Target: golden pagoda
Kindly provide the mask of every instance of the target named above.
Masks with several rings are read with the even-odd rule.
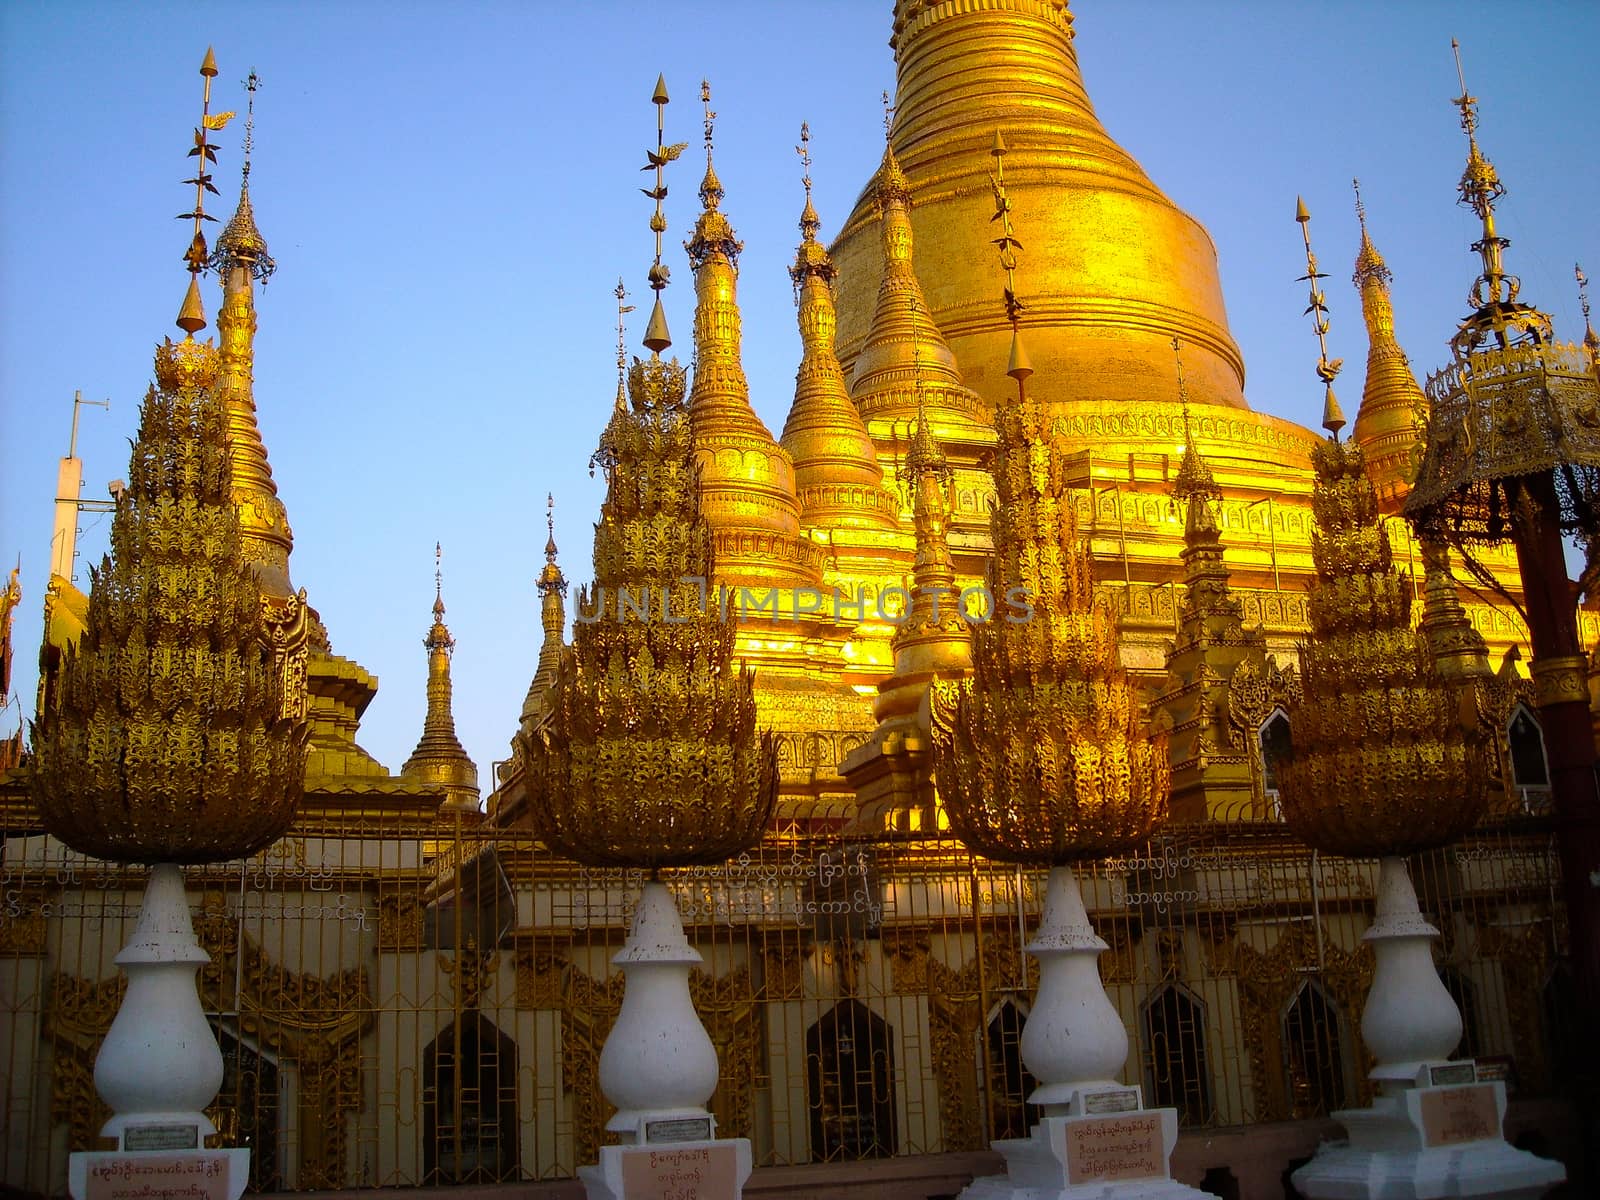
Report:
[[[432,611],[434,619],[424,644],[428,655],[427,706],[422,734],[413,752],[401,768],[401,776],[425,781],[440,788],[445,794],[443,809],[474,813],[478,811],[479,792],[477,767],[462,747],[456,733],[452,707],[452,686],[450,663],[456,644],[444,622],[445,608],[442,598],[442,571],[437,565],[442,554],[441,547],[436,543],[436,596]]]

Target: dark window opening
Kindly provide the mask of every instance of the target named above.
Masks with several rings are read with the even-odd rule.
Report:
[[[844,1000],[822,1016],[807,1032],[807,1076],[813,1161],[833,1161],[892,1156],[897,1148],[895,1116],[894,1059],[890,1025],[856,1000]]]

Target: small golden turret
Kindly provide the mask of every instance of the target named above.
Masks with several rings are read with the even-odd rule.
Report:
[[[1493,673],[1485,640],[1473,625],[1460,600],[1450,563],[1450,551],[1446,544],[1429,539],[1421,542],[1424,567],[1424,610],[1419,626],[1440,676],[1450,682],[1491,677]]]
[[[1223,497],[1210,468],[1194,444],[1190,427],[1188,399],[1179,340],[1173,337],[1180,402],[1184,419],[1184,453],[1172,489],[1173,498],[1183,505],[1185,515],[1184,548],[1181,553],[1185,568],[1185,594],[1179,618],[1185,629],[1193,622],[1192,637],[1229,639],[1242,634],[1243,609],[1239,599],[1232,595],[1215,511]]]
[[[717,582],[731,585],[794,587],[820,582],[821,550],[800,534],[800,512],[793,463],[751,407],[748,382],[741,362],[741,323],[737,297],[737,265],[742,246],[720,205],[725,193],[713,165],[714,112],[710,108],[710,86],[703,81],[701,95],[705,110],[706,171],[699,193],[703,208],[690,239],[685,242],[695,280],[696,302],[694,322],[695,362],[690,407],[699,466],[701,502],[717,540]]]
[[[207,260],[204,201],[216,157],[207,134],[224,126],[228,115],[209,112],[211,80],[218,72],[209,48],[201,68],[205,99],[190,158],[196,158],[194,210],[179,218],[194,221],[186,262],[191,278],[177,324],[187,335],[178,345],[167,339],[156,351],[156,382],[143,401],[126,484],[112,520],[110,552],[95,575],[82,638],[64,651],[50,709],[41,710],[34,728],[33,798],[48,831],[79,853],[123,862],[204,863],[247,857],[286,832],[304,790],[307,733],[304,674],[286,669],[263,616],[262,593],[243,552],[238,517],[230,495],[229,453],[214,345],[193,340],[205,321],[196,280]]]
[[[1064,460],[1049,436],[1043,412],[1026,391],[1031,369],[1021,348],[1013,237],[1004,177],[1004,143],[994,143],[996,219],[1002,221],[1001,260],[1007,274],[1006,311],[1012,332],[1011,375],[1018,396],[997,408],[994,472],[997,495],[990,517],[994,552],[988,581],[997,611],[973,629],[971,678],[936,685],[932,709],[937,785],[952,827],[968,848],[1001,861],[1056,865],[1113,854],[1143,842],[1168,812],[1170,775],[1166,735],[1147,732],[1136,693],[1122,666],[1114,616],[1094,594],[1089,547],[1080,538]]]
[[[898,718],[914,718],[932,680],[963,677],[971,666],[971,632],[963,612],[948,540],[951,513],[947,494],[954,476],[923,406],[905,458],[903,474],[910,490],[915,540],[915,556],[908,600],[891,642],[894,654],[894,673],[880,685],[873,713],[880,725]]]
[[[545,547],[545,564],[538,577],[537,588],[541,598],[541,620],[543,636],[537,667],[521,712],[521,725],[526,727],[540,717],[544,693],[554,682],[559,666],[566,623],[565,605],[568,583],[557,562],[557,549],[553,529],[553,493],[547,496],[547,517],[548,535]]]
[[[886,144],[883,159],[871,191],[877,207],[884,266],[875,308],[850,377],[850,395],[863,419],[909,420],[916,415],[918,402],[924,402],[937,424],[985,423],[991,418],[977,395],[966,387],[951,349],[933,318],[914,266],[911,188],[890,144]]]
[[[258,326],[253,284],[268,280],[277,267],[256,224],[250,194],[254,99],[261,82],[253,70],[245,82],[248,95],[241,184],[237,209],[218,238],[208,263],[222,282],[223,299],[218,318],[221,370],[221,392],[227,418],[234,495],[246,552],[268,597],[294,596],[288,565],[293,539],[284,504],[279,497],[258,423],[253,388],[254,339]]]
[[[803,236],[790,275],[795,287],[802,349],[794,399],[779,443],[792,459],[803,525],[830,529],[851,526],[890,530],[898,528],[898,506],[891,492],[883,487],[883,473],[871,438],[849,395],[834,346],[836,320],[832,285],[836,274],[832,260],[817,238],[821,223],[812,202],[808,126],[802,123],[800,153],[804,166],[805,203],[799,224]]]
[[[1283,812],[1296,834],[1319,851],[1353,857],[1403,855],[1446,843],[1469,829],[1485,809],[1486,793],[1481,734],[1460,724],[1458,702],[1439,675],[1426,636],[1411,625],[1412,587],[1394,568],[1390,543],[1359,443],[1337,441],[1337,424],[1326,422],[1331,433],[1312,454],[1315,468],[1313,558],[1318,572],[1307,598],[1313,637],[1299,647],[1304,696],[1289,711],[1293,753],[1279,768]],[[1313,295],[1313,327],[1320,343],[1317,375],[1331,394],[1326,339],[1329,321],[1318,299],[1316,260],[1310,248],[1309,214],[1298,205]]]
[[[446,792],[442,810],[477,812],[480,794],[477,768],[460,743],[453,720],[451,662],[455,644],[444,621],[445,607],[442,598],[442,547],[436,542],[436,596],[433,608],[433,623],[423,644],[428,653],[427,707],[422,734],[413,752],[401,769],[401,775],[434,784]]]
[[[1574,263],[1574,274],[1578,287],[1580,304],[1585,326],[1585,332],[1582,342],[1596,376],[1600,380],[1600,334],[1597,334],[1592,324],[1590,305],[1587,288],[1589,282],[1580,264]]]
[[[1420,416],[1426,409],[1425,398],[1406,356],[1396,340],[1390,288],[1392,274],[1371,239],[1357,181],[1356,207],[1361,229],[1361,242],[1352,279],[1361,299],[1370,347],[1362,399],[1351,434],[1362,451],[1384,514],[1397,514],[1412,484],[1421,433]]]
[[[658,174],[653,218],[658,255],[649,275],[658,300],[644,339],[651,359],[634,361],[628,376],[629,406],[606,428],[611,440],[595,458],[605,469],[607,493],[595,531],[593,587],[580,592],[572,647],[562,650],[555,680],[545,694],[545,719],[520,731],[513,742],[533,831],[553,852],[589,865],[649,868],[723,861],[761,839],[777,795],[777,749],[772,733],[758,733],[753,674],[734,660],[735,627],[705,586],[712,573],[713,531],[702,509],[693,429],[683,367],[658,355],[669,343],[659,296],[668,279],[659,259],[665,167],[682,149],[663,145],[664,82],[657,81],[658,151],[649,157]]]

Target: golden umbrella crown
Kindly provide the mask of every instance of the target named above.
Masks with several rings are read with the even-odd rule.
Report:
[[[1143,842],[1168,813],[1170,773],[1165,735],[1150,735],[1141,719],[1141,707],[1120,661],[1114,618],[1093,590],[1089,547],[1080,537],[1062,457],[1047,435],[1034,404],[1003,405],[997,420],[998,441],[993,466],[998,495],[990,517],[995,554],[988,575],[997,610],[973,629],[971,678],[938,684],[933,706],[933,737],[939,793],[956,834],[975,852],[1006,862],[1052,865],[1112,855]]]
[[[217,394],[188,378],[145,395],[126,488],[112,520],[110,554],[93,570],[85,635],[63,655],[56,704],[34,723],[33,795],[47,830],[76,851],[114,861],[201,863],[247,857],[286,832],[302,794],[307,731],[303,676],[287,671],[269,646],[259,587],[243,553],[232,495],[225,417]]]
[[[712,573],[712,532],[701,510],[683,368],[654,356],[646,362],[635,359],[628,379],[628,405],[613,412],[595,459],[607,473],[608,489],[594,543],[594,586],[580,593],[572,647],[563,650],[542,723],[517,735],[515,746],[525,765],[533,830],[553,851],[588,865],[655,868],[721,862],[760,841],[777,795],[776,745],[771,732],[757,733],[752,673],[734,662],[735,627],[708,588]]]
[[[1486,799],[1482,734],[1459,724],[1457,700],[1439,676],[1424,635],[1411,624],[1412,584],[1394,570],[1390,545],[1359,445],[1329,439],[1314,449],[1313,556],[1317,574],[1307,597],[1313,639],[1299,647],[1303,695],[1290,713],[1292,755],[1280,768],[1283,815],[1299,837],[1320,851],[1353,857],[1403,855],[1447,843],[1467,831],[1481,816]]]

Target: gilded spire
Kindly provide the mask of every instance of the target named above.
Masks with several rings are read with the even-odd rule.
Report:
[[[1320,354],[1315,370],[1325,389],[1322,424],[1337,441],[1338,433],[1346,422],[1332,385],[1343,364],[1343,359],[1328,360],[1326,335],[1330,327],[1326,307],[1326,296],[1319,282],[1328,277],[1319,271],[1309,233],[1310,214],[1302,198],[1297,197],[1296,220],[1302,229],[1307,265],[1307,275],[1298,278],[1308,284],[1308,307],[1305,311],[1313,316],[1313,329],[1319,341]]]
[[[1421,430],[1418,418],[1426,407],[1423,393],[1395,336],[1393,308],[1390,293],[1391,273],[1371,239],[1359,186],[1355,181],[1356,207],[1361,229],[1361,243],[1355,262],[1353,281],[1360,295],[1370,347],[1363,395],[1351,435],[1361,445],[1368,470],[1385,513],[1397,513],[1410,489]]]
[[[966,387],[948,343],[930,315],[930,308],[914,269],[911,189],[891,144],[886,143],[883,159],[871,190],[878,211],[883,265],[876,305],[865,342],[854,364],[850,382],[850,396],[863,417],[911,418],[917,407],[913,376],[918,364],[923,369],[922,384],[931,394],[931,407],[938,419],[951,423],[986,419],[978,398]]]
[[[209,863],[249,856],[286,832],[303,792],[306,755],[305,676],[286,671],[271,645],[257,583],[242,552],[238,519],[228,491],[228,449],[213,347],[195,343],[192,334],[204,325],[194,280],[204,265],[203,202],[215,156],[205,134],[226,122],[209,112],[210,79],[218,72],[209,48],[201,69],[206,97],[194,147],[196,197],[188,264],[192,280],[180,325],[189,336],[177,346],[168,339],[156,354],[158,384],[145,394],[128,473],[112,522],[109,553],[94,576],[84,632],[76,644],[65,647],[51,706],[41,710],[34,731],[33,798],[49,832],[80,853],[121,862]]]
[[[427,707],[422,734],[411,756],[401,768],[401,775],[438,785],[446,794],[443,808],[467,811],[477,811],[479,796],[477,768],[460,743],[454,725],[452,703],[451,657],[456,646],[444,621],[446,609],[442,599],[442,546],[436,542],[436,595],[432,610],[433,621],[424,643],[428,656]]]
[[[647,277],[655,295],[651,315],[647,324],[643,344],[656,356],[671,345],[661,294],[670,281],[670,270],[662,261],[662,237],[668,227],[662,206],[667,193],[664,177],[665,166],[681,155],[688,143],[678,143],[668,146],[664,141],[664,112],[670,100],[663,76],[659,75],[651,98],[657,113],[657,146],[654,152],[647,151],[647,164],[642,170],[655,172],[655,189],[642,189],[645,195],[654,201],[655,207],[649,224],[654,236],[654,260]]]
[[[833,345],[836,319],[832,284],[836,274],[832,260],[817,238],[821,223],[812,202],[808,125],[801,124],[801,143],[796,149],[802,160],[805,201],[799,224],[802,237],[790,275],[795,288],[802,349],[794,399],[779,443],[793,461],[797,495],[805,525],[835,527],[857,524],[890,530],[898,526],[898,504],[882,485],[883,473],[867,430],[849,395]]]
[[[1177,384],[1184,429],[1184,452],[1173,486],[1173,498],[1185,504],[1185,543],[1184,558],[1193,571],[1200,559],[1214,555],[1219,564],[1221,557],[1221,547],[1213,507],[1223,499],[1209,466],[1196,448],[1192,435],[1188,394],[1185,380],[1179,339],[1173,336],[1171,343],[1175,360]]]
[[[553,529],[553,494],[547,494],[547,519],[548,535],[545,547],[545,564],[537,580],[537,589],[541,597],[541,619],[543,638],[536,671],[525,699],[520,721],[525,727],[539,716],[545,691],[554,681],[559,667],[566,621],[564,602],[568,587],[568,583],[557,562],[557,549]]]
[[[1121,663],[1115,620],[1107,605],[1095,598],[1089,545],[1080,540],[1064,459],[1045,428],[1039,406],[1028,397],[1018,376],[1019,401],[998,406],[991,533],[994,552],[987,579],[997,610],[972,630],[972,674],[958,683],[938,684],[931,710],[938,788],[956,833],[970,850],[1003,861],[1057,865],[1111,854],[1144,841],[1168,812],[1170,778],[1167,739],[1144,728],[1143,708]],[[1008,236],[996,243],[1001,250],[1008,320],[1012,317],[1016,242]],[[997,171],[993,180],[998,205],[1008,212],[1003,176]]]
[[[706,516],[718,537],[717,579],[728,584],[793,585],[817,581],[820,550],[800,537],[800,511],[793,464],[752,408],[741,352],[741,317],[737,299],[738,259],[742,246],[720,205],[725,194],[711,166],[714,113],[710,108],[710,85],[702,83],[708,168],[701,194],[703,209],[685,246],[694,272],[696,303],[694,318],[695,365],[689,405],[700,466],[700,493]],[[779,577],[773,578],[773,556],[755,552],[755,542],[775,536],[787,543],[778,555]]]
[[[1596,332],[1592,324],[1588,289],[1588,279],[1580,264],[1574,263],[1574,275],[1577,283],[1580,304],[1585,326],[1585,333],[1582,342],[1590,358],[1591,364],[1596,370],[1600,370],[1600,336]]]
[[[258,326],[253,283],[264,283],[277,268],[255,223],[249,188],[253,142],[254,98],[262,83],[253,70],[245,81],[248,98],[241,187],[237,209],[220,236],[208,262],[222,283],[223,299],[218,318],[222,396],[228,425],[233,497],[239,513],[245,551],[268,597],[280,598],[295,595],[288,568],[294,540],[284,504],[280,499],[258,422],[253,390],[254,339]]]
[[[713,530],[702,507],[696,439],[681,366],[654,354],[629,370],[629,399],[606,462],[607,492],[594,538],[594,587],[580,592],[572,646],[562,652],[555,679],[544,695],[544,719],[519,731],[513,746],[526,783],[533,832],[554,852],[591,866],[661,867],[723,861],[760,840],[777,795],[777,751],[771,733],[758,733],[753,674],[734,660],[736,628],[706,591],[713,564]]]
[[[1451,568],[1449,546],[1442,542],[1431,539],[1422,542],[1422,554],[1424,565],[1424,609],[1419,627],[1440,676],[1448,682],[1490,677],[1493,673],[1485,641],[1473,625],[1460,600]]]
[[[1553,339],[1549,315],[1517,301],[1521,285],[1519,278],[1505,271],[1503,255],[1512,243],[1497,233],[1495,205],[1507,192],[1493,165],[1482,152],[1476,139],[1478,101],[1467,89],[1458,41],[1453,38],[1451,43],[1462,91],[1453,102],[1459,109],[1461,127],[1468,140],[1468,159],[1458,186],[1459,204],[1473,211],[1481,225],[1481,237],[1470,247],[1480,255],[1481,271],[1468,296],[1474,311],[1463,320],[1452,344],[1458,356],[1469,354],[1484,345],[1490,348],[1526,341],[1546,345]]]

